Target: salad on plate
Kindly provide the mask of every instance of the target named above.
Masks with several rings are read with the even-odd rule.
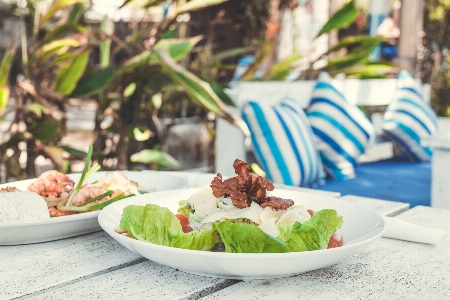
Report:
[[[24,191],[12,186],[8,186],[4,188],[0,188],[0,223],[9,223],[14,222],[43,220],[55,217],[58,217],[99,210],[112,203],[127,197],[147,192],[136,183],[128,179],[125,175],[125,171],[106,172],[105,176],[94,182],[88,182],[89,178],[101,168],[97,163],[93,163],[90,167],[90,160],[92,153],[92,145],[87,154],[85,166],[77,185],[74,180],[66,174],[53,170],[46,171],[28,185]]]
[[[237,176],[223,180],[221,174],[216,175],[210,185],[200,188],[187,199],[179,201],[179,210],[175,214],[167,208],[155,204],[137,205],[128,205],[123,211],[117,233],[126,235],[135,239],[165,246],[194,250],[213,251],[221,251],[235,253],[277,253],[311,251],[343,246],[343,238],[335,231],[343,225],[344,219],[333,209],[324,209],[314,212],[301,205],[299,200],[285,199],[273,195],[274,185],[270,180],[252,173],[248,164],[238,159],[233,164]]]

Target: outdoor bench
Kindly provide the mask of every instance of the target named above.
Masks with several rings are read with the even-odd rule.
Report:
[[[359,158],[355,178],[343,181],[327,178],[326,184],[314,187],[315,189],[338,192],[344,195],[353,195],[409,203],[411,207],[418,205],[430,205],[431,183],[431,162],[412,162],[403,160],[395,156],[394,144],[382,135],[381,124],[384,110],[393,98],[398,79],[371,79],[367,80],[347,79],[333,79],[332,84],[346,97],[347,101],[361,107],[371,107],[374,112],[370,118],[377,132],[377,137],[366,147],[365,151]],[[236,82],[227,92],[236,104],[233,108],[234,112],[240,114],[242,106],[249,100],[267,104],[276,104],[281,98],[286,97],[294,99],[304,108],[308,107],[316,81],[274,82],[256,82]],[[234,176],[233,161],[238,158],[248,162],[254,162],[254,157],[249,146],[250,142],[238,128],[219,118],[216,129],[216,155],[215,164],[216,172],[228,176]],[[418,82],[425,100],[429,102],[430,96],[430,85]],[[449,119],[440,118],[439,123],[450,123]]]

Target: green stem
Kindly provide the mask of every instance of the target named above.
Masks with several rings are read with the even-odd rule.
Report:
[[[79,191],[84,184],[87,179],[100,169],[100,165],[97,164],[99,163],[94,163],[90,169],[88,169],[90,163],[93,150],[93,148],[91,144],[90,146],[86,157],[85,164],[80,180],[78,184],[70,195],[66,205],[71,207],[71,203],[73,198]]]

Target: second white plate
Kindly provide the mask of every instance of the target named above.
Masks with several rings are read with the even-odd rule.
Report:
[[[101,230],[98,221],[99,211],[89,212],[66,216],[51,218],[47,220],[38,222],[24,222],[0,223],[0,245],[8,245],[29,244],[56,240],[84,234]],[[136,182],[143,188],[147,190],[161,191],[175,189],[182,189],[188,187],[187,181],[182,178],[165,173],[161,174],[156,172],[127,171],[124,175],[130,180]],[[30,184],[36,180],[34,178],[25,180],[1,184],[0,187],[12,186],[25,191]],[[105,176],[106,171],[101,171],[94,174],[88,181],[93,182],[98,180]],[[81,173],[67,174],[77,184],[81,176]]]

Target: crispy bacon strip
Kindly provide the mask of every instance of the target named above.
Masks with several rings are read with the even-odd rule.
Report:
[[[239,184],[243,187],[248,195],[254,200],[258,200],[266,198],[266,190],[270,191],[274,190],[274,186],[271,181],[254,173],[250,171],[249,165],[241,160],[236,159],[233,165],[235,172],[238,176],[237,176]]]
[[[291,206],[294,205],[294,201],[293,201],[289,199],[285,199],[277,197],[269,197],[265,199],[259,205],[263,208],[268,206],[271,207],[276,210],[285,210]]]
[[[218,198],[223,196],[226,197],[231,197],[233,203],[236,207],[240,208],[244,208],[250,206],[251,200],[245,192],[245,190],[242,190],[238,182],[238,179],[234,177],[234,178],[227,179],[224,181],[222,181],[222,176],[219,172],[211,183],[211,187],[213,191],[213,195]]]
[[[212,180],[211,185],[214,197],[231,197],[234,206],[241,208],[250,207],[252,200],[264,207],[269,206],[277,210],[280,209],[285,209],[293,205],[293,201],[275,197],[266,198],[266,192],[274,190],[274,186],[271,181],[256,174],[250,171],[249,165],[241,160],[236,159],[233,165],[237,176],[223,181],[220,173]]]

